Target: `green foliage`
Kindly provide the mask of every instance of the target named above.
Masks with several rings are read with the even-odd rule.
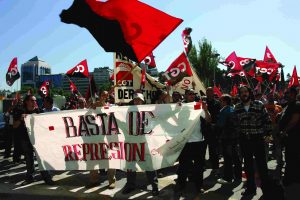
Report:
[[[203,40],[198,42],[198,46],[199,50],[198,52],[197,49],[195,45],[194,44],[189,54],[189,59],[191,63],[196,71],[199,77],[204,83],[206,87],[208,86],[212,86],[213,84],[214,79],[214,75],[218,73],[221,73],[219,69],[217,68],[219,61],[219,59],[217,51],[213,48],[211,44],[207,39],[203,39]]]

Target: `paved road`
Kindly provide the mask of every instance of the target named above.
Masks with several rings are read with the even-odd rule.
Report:
[[[121,192],[126,182],[126,174],[121,171],[117,171],[117,179],[116,188],[112,190],[107,189],[108,182],[105,175],[99,175],[100,182],[99,186],[90,189],[86,189],[85,186],[88,182],[88,172],[82,171],[57,171],[53,172],[53,179],[55,182],[55,186],[48,186],[41,180],[41,176],[37,172],[35,177],[36,181],[34,183],[24,186],[21,185],[26,172],[25,163],[13,164],[11,159],[3,159],[3,150],[0,150],[0,199],[20,199],[24,200],[29,199],[31,200],[36,199],[106,199],[160,199],[181,200],[185,199],[218,200],[261,199],[261,191],[259,187],[257,190],[257,195],[250,198],[241,198],[241,192],[244,191],[242,183],[227,185],[216,184],[217,177],[210,175],[211,170],[206,170],[205,173],[205,180],[204,180],[206,192],[204,194],[198,195],[193,189],[193,185],[189,183],[185,191],[181,194],[176,194],[173,189],[175,184],[176,174],[175,176],[176,166],[173,167],[163,172],[163,176],[159,178],[159,185],[160,193],[156,198],[151,195],[151,187],[147,183],[145,173],[138,173],[137,180],[137,189],[133,192],[127,195],[123,195]],[[288,199],[295,200],[300,199],[300,185],[294,185],[287,189],[288,193]],[[272,161],[268,163],[271,170],[276,164],[276,162]]]

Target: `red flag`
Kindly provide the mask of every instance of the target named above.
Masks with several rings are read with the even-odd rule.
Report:
[[[89,77],[89,73],[88,68],[87,61],[86,59],[82,61],[73,68],[68,71],[67,71],[66,75],[70,77],[89,78],[87,77]]]
[[[280,64],[278,63],[271,63],[263,61],[257,60],[255,63],[258,70],[262,73],[266,73],[270,74],[275,70],[279,68]]]
[[[218,87],[214,85],[213,91],[214,89],[214,94],[215,94],[219,97],[223,96],[222,95],[222,93]]]
[[[267,62],[277,63],[276,59],[275,58],[269,49],[267,45],[266,48],[264,57],[264,61]]]
[[[240,64],[237,56],[234,50],[225,60],[224,63],[226,66],[230,67],[230,69],[235,71],[239,71],[243,70],[242,66]]]
[[[95,97],[97,93],[97,89],[96,84],[94,78],[94,76],[90,76],[92,77],[89,77],[89,87],[87,88],[86,97],[85,96],[87,102],[90,98],[94,98]]]
[[[231,96],[236,96],[238,93],[238,88],[236,84],[232,87],[231,94],[230,92]]]
[[[190,65],[184,52],[168,67],[168,69],[163,74],[164,77],[170,85],[174,85],[179,82],[185,77],[188,76],[192,76],[192,73]]]
[[[69,79],[70,83],[70,89],[72,94],[77,94],[78,92],[78,90],[75,84],[70,80]]]
[[[248,73],[248,75],[254,78],[256,73],[256,68],[254,65]]]
[[[79,26],[87,28],[101,46],[108,52],[117,52],[127,56],[129,58],[134,61],[140,62],[148,55],[174,30],[183,20],[169,15],[146,4],[136,0],[111,0],[104,2],[97,0],[75,0],[72,6],[67,10],[65,10],[60,14],[62,22],[75,24]]]
[[[144,63],[150,67],[155,68],[156,66],[156,64],[153,53],[152,51],[151,54],[144,59]]]
[[[261,86],[261,82],[258,82],[254,90],[255,92],[256,90],[256,94],[261,94],[262,93]]]
[[[181,35],[183,40],[185,51],[188,56],[188,54],[189,52],[192,47],[192,40],[190,34],[192,30],[193,29],[188,27],[184,29]]]
[[[49,94],[50,81],[44,81],[40,87],[38,93],[39,91],[40,96],[43,98],[50,95]]]
[[[11,62],[6,74],[6,83],[10,86],[12,86],[14,82],[20,78],[20,74],[18,70],[17,63],[17,59],[15,56]]]
[[[299,82],[297,73],[296,66],[294,66],[293,73],[288,85],[288,88],[293,87],[293,86],[298,87],[299,86]]]
[[[241,76],[245,76],[246,74],[247,73],[243,70],[239,71],[231,71],[226,75],[230,77],[235,77],[236,75]]]
[[[142,91],[145,87],[146,77],[146,67],[143,67],[141,75],[141,83],[140,88]]]

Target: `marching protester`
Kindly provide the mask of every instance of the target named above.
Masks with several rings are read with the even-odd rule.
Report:
[[[199,125],[196,125],[189,139],[185,145],[179,157],[179,166],[177,172],[178,177],[176,183],[174,190],[175,192],[179,192],[184,190],[186,186],[186,182],[188,177],[188,174],[191,170],[193,181],[197,192],[203,193],[204,191],[202,187],[203,185],[203,174],[204,170],[203,168],[205,160],[205,153],[206,145],[203,134],[202,126],[203,121],[211,122],[211,116],[205,103],[202,103],[202,107],[201,114],[199,121]],[[193,89],[188,89],[185,93],[185,103],[195,102],[195,93]]]
[[[85,99],[82,97],[81,96],[78,100],[78,101],[77,105],[78,103],[77,108],[80,109],[86,109],[87,108],[87,104]]]
[[[272,128],[271,120],[262,102],[261,101],[253,100],[254,99],[252,91],[249,87],[245,86],[241,86],[238,91],[241,101],[241,103],[237,104],[234,109],[233,120],[235,123],[235,129],[239,135],[240,141],[240,145],[244,162],[244,167],[247,178],[246,186],[246,190],[241,194],[244,196],[255,195],[256,193],[255,173],[254,168],[254,156],[255,158],[256,164],[261,182],[261,188],[265,199],[269,199],[267,197],[269,190],[267,189],[269,180],[268,173],[268,168],[266,159],[265,144],[268,141],[271,134]]]
[[[288,102],[287,106],[283,109],[279,123],[280,135],[284,138],[285,152],[285,159],[286,163],[283,184],[287,186],[293,183],[300,183],[300,175],[299,171],[300,167],[300,153],[299,146],[300,136],[299,132],[300,128],[300,102],[296,101],[297,91],[295,87],[290,87],[285,94],[285,98],[286,98]]]
[[[206,90],[206,94],[208,110],[211,116],[211,122],[205,124],[207,132],[206,137],[209,153],[209,159],[211,166],[213,175],[214,174],[218,174],[219,172],[219,149],[218,138],[217,138],[219,134],[217,129],[216,126],[217,121],[220,112],[221,106],[219,101],[215,99],[213,87],[208,87]]]
[[[60,109],[54,106],[53,105],[53,98],[49,96],[46,96],[43,101],[43,107],[44,105],[43,112],[47,112],[60,111]]]
[[[94,109],[97,107],[101,107],[105,105],[106,105],[107,97],[108,99],[109,95],[108,91],[102,91],[99,98],[99,101],[94,102],[96,103],[92,103],[91,102],[90,107]],[[90,172],[89,178],[89,182],[86,186],[86,188],[90,188],[99,185],[99,183],[98,170],[92,170]],[[116,185],[116,179],[115,177],[116,173],[116,169],[110,168],[107,171],[108,181],[109,183],[108,188],[110,189],[114,189]],[[102,170],[99,170],[102,174],[103,173],[106,171]],[[79,101],[84,101],[81,99],[79,99]]]
[[[222,151],[224,159],[224,169],[223,178],[217,180],[219,183],[224,184],[230,183],[234,180],[241,183],[242,167],[241,160],[239,152],[238,138],[236,133],[234,130],[232,115],[233,113],[233,108],[231,105],[231,96],[226,94],[225,94],[220,97],[220,101],[222,108],[220,112],[219,118],[217,122],[217,126],[220,131],[220,136],[222,148]]]
[[[273,150],[273,154],[277,162],[276,171],[276,178],[280,180],[281,178],[281,173],[283,165],[282,148],[282,144],[281,139],[279,136],[279,132],[278,121],[279,115],[282,111],[282,107],[280,105],[276,104],[275,103],[275,99],[273,94],[271,93],[267,95],[267,102],[265,105],[265,106],[270,117],[272,122],[272,134]],[[266,152],[267,160],[268,162],[269,145],[266,145]]]
[[[15,131],[17,136],[16,140],[20,140],[23,153],[24,153],[26,164],[26,178],[25,180],[22,184],[24,185],[32,183],[34,180],[34,151],[33,146],[30,141],[26,126],[25,127],[24,116],[27,114],[40,113],[40,111],[36,106],[36,100],[35,96],[31,95],[27,95],[24,99],[24,103],[23,107],[16,108],[14,111],[13,121],[13,125],[14,131]],[[41,171],[41,173],[42,177],[46,184],[51,185],[55,184],[54,183],[48,171]]]
[[[128,170],[126,174],[127,174],[127,181],[124,188],[122,192],[123,194],[127,194],[135,190],[136,184],[136,172],[131,170]],[[157,172],[155,171],[146,171],[146,175],[149,183],[151,184],[152,188],[152,195],[155,196],[159,195],[158,185],[158,181]],[[141,93],[135,93],[134,96],[133,101],[133,105],[141,105],[145,103],[144,95]]]

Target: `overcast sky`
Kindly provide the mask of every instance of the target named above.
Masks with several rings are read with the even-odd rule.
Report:
[[[195,44],[204,37],[208,39],[216,50],[225,58],[234,50],[238,56],[263,59],[265,48],[267,44],[276,59],[285,65],[285,73],[291,73],[295,64],[299,70],[300,46],[300,14],[299,10],[300,6],[300,0],[212,0],[208,1],[194,0],[173,0],[169,1],[147,0],[141,1],[184,20],[182,24],[160,45],[154,51],[159,72],[165,70],[169,65],[183,50],[183,44],[181,38],[181,32],[186,27],[193,27],[192,39]],[[5,80],[5,75],[10,62],[13,57],[18,57],[18,66],[20,71],[21,64],[36,56],[45,61],[52,67],[52,73],[64,73],[82,60],[87,58],[90,71],[96,67],[113,66],[113,56],[102,49],[87,30],[74,25],[70,25],[60,22],[59,14],[64,9],[68,9],[74,0],[0,0],[0,89],[8,89]],[[21,84],[15,83],[13,89]]]

